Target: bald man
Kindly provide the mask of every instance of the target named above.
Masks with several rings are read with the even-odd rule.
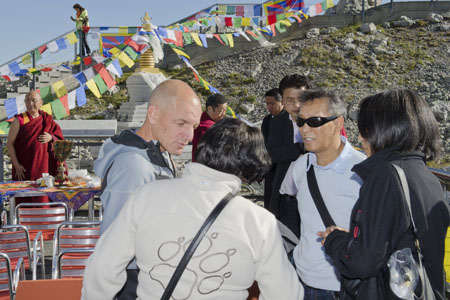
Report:
[[[42,177],[42,173],[49,173],[56,177],[58,164],[53,153],[54,150],[51,142],[64,139],[60,126],[53,120],[52,116],[40,110],[43,102],[38,92],[33,91],[26,94],[25,99],[26,112],[16,115],[13,121],[8,135],[7,142],[8,152],[12,162],[12,177],[14,181],[19,180],[36,180]]]
[[[201,103],[195,92],[184,82],[177,80],[167,80],[157,86],[150,96],[148,106],[147,115],[142,127],[135,131],[127,130],[105,141],[100,150],[99,156],[94,165],[95,174],[103,179],[101,199],[104,211],[101,229],[101,234],[105,231],[117,216],[127,200],[136,189],[144,184],[154,180],[175,178],[175,169],[169,155],[180,155],[187,144],[192,141],[194,129],[199,125],[201,113]],[[138,270],[134,261],[128,266],[127,275],[127,283],[117,296],[118,300],[129,299],[136,299],[137,276]]]

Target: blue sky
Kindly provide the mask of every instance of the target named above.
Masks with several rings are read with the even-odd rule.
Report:
[[[1,0],[0,17],[0,35],[2,43],[0,50],[0,65],[32,49],[41,45],[74,28],[75,23],[70,20],[70,16],[75,16],[75,12],[72,7],[76,0]],[[128,0],[88,1],[78,0],[80,4],[88,10],[91,26],[141,26],[140,19],[147,10],[152,19],[152,23],[156,25],[167,25],[190,15],[202,9],[217,3],[231,4],[246,3],[252,4],[265,2],[263,0],[259,1],[226,0],[218,1],[196,0],[171,0],[167,1],[143,0]]]

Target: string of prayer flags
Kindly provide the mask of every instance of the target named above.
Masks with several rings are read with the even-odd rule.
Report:
[[[119,27],[118,33],[121,34],[128,34],[128,27]]]
[[[236,28],[240,28],[242,25],[242,18],[233,18],[233,27]]]
[[[133,61],[136,60],[139,55],[139,54],[130,47],[126,47],[124,51]]]
[[[183,51],[178,49],[174,47],[172,47],[173,51],[178,54],[178,55],[183,56],[189,59],[190,59],[190,56]]]
[[[101,95],[95,82],[93,79],[91,79],[86,82],[86,85],[89,89],[94,95],[97,98],[101,98]]]
[[[108,89],[105,83],[102,79],[100,75],[101,74],[97,74],[93,79],[97,86],[100,94],[103,95]]]
[[[59,98],[51,102],[51,107],[53,114],[57,120],[59,120],[67,116],[67,112],[65,108],[61,102]]]
[[[213,34],[213,35],[222,45],[226,45],[225,44],[220,37],[219,34]]]
[[[228,46],[229,46],[229,44],[228,39],[226,34],[219,34],[220,37],[224,43]]]
[[[51,53],[55,53],[59,51],[59,48],[56,42],[57,41],[52,41],[47,44],[47,47],[48,49]]]
[[[199,36],[202,42],[204,47],[207,48],[208,48],[208,46],[206,36],[205,34],[199,34]]]
[[[18,113],[17,109],[16,100],[15,98],[9,98],[4,101],[4,103],[5,111],[8,119],[12,118],[13,117]]]
[[[19,64],[15,61],[9,64],[8,65],[9,68],[12,74],[18,74],[20,73],[20,69]]]
[[[66,89],[63,81],[61,80],[62,81],[58,81],[52,84],[53,88],[53,89],[57,98],[60,98],[67,94],[67,90]]]
[[[66,35],[66,39],[67,39],[70,45],[72,45],[78,42],[78,39],[74,32],[72,32]]]
[[[31,64],[31,56],[30,54],[26,54],[26,55],[22,57],[22,64],[26,65]]]
[[[183,33],[183,38],[186,45],[188,45],[192,43],[192,38],[190,34],[191,33]]]
[[[190,32],[191,35],[195,43],[199,46],[203,46],[202,42],[200,41],[198,33],[194,32]]]

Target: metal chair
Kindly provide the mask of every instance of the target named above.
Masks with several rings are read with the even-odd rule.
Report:
[[[68,208],[66,204],[62,202],[51,202],[47,203],[21,203],[16,206],[15,213],[14,224],[20,224],[26,226],[28,229],[32,240],[40,230],[43,236],[44,241],[52,240],[56,229],[62,222],[69,221]]]
[[[75,277],[83,277],[86,260],[92,253],[95,247],[95,245],[100,235],[100,222],[64,222],[58,226],[54,235],[53,250],[52,279]]]
[[[32,271],[32,280],[37,280],[37,267],[39,260],[41,267],[41,276],[43,280],[45,278],[45,274],[44,251],[43,240],[41,232],[37,233],[33,243],[33,247],[30,246],[30,239],[28,229],[22,225],[5,225],[0,228],[0,251],[8,255],[12,268],[16,268],[18,261],[22,259],[24,268]]]
[[[25,273],[23,261],[23,258],[19,258],[16,265],[14,273],[13,273],[10,259],[8,255],[4,253],[0,253],[0,300],[14,300],[15,295],[18,283],[20,279],[25,281]]]

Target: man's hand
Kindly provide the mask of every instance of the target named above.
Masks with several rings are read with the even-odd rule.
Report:
[[[51,141],[52,140],[52,136],[49,133],[45,132],[43,134],[38,137],[39,142],[43,143],[47,143]]]
[[[326,239],[329,234],[335,230],[340,230],[345,232],[349,232],[346,229],[335,226],[331,226],[327,228],[326,229],[325,231],[317,232],[317,235],[323,238],[321,242],[323,246],[325,243]]]
[[[25,178],[25,174],[24,174],[26,171],[24,167],[20,164],[17,166],[15,166],[15,171],[16,175],[19,180],[24,180]]]

